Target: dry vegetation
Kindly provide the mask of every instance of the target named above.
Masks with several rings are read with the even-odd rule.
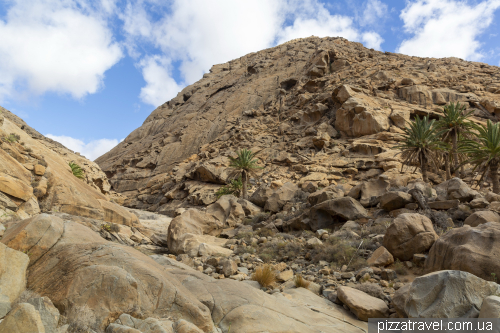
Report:
[[[269,287],[273,285],[276,281],[277,277],[277,273],[276,271],[272,266],[272,265],[267,264],[257,268],[255,272],[252,276],[252,280],[259,282],[259,284],[263,287]]]

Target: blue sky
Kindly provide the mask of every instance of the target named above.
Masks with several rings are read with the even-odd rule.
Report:
[[[429,57],[453,56],[500,66],[500,0],[352,0],[348,1],[304,0],[95,0],[0,0],[0,104],[21,117],[32,127],[92,159],[103,154],[140,125],[155,107],[174,97],[184,86],[194,83],[214,64],[221,63],[295,38],[312,36],[341,36],[379,50]]]

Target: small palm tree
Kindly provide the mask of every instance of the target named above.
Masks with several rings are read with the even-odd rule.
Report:
[[[242,195],[243,199],[247,199],[247,190],[248,174],[255,175],[256,170],[264,168],[257,165],[258,160],[255,158],[256,154],[246,149],[242,149],[237,152],[238,157],[236,158],[229,157],[230,161],[230,167],[235,169],[234,174],[237,175],[241,175],[242,181]]]
[[[482,125],[476,127],[475,133],[470,131],[470,136],[474,135],[476,140],[469,139],[462,141],[459,149],[469,157],[468,163],[475,165],[473,170],[482,173],[478,183],[481,183],[487,171],[489,171],[493,186],[493,192],[498,194],[500,190],[498,171],[500,160],[500,123],[492,123],[489,119],[486,126]]]
[[[441,111],[443,114],[436,123],[436,129],[442,132],[442,137],[443,141],[452,143],[451,148],[451,157],[453,161],[453,167],[456,174],[460,179],[461,176],[458,168],[460,164],[458,146],[459,138],[463,138],[468,139],[468,133],[474,128],[475,124],[468,120],[474,111],[465,112],[466,106],[457,102],[456,104],[452,103],[444,107]],[[446,172],[448,180],[448,175],[452,175],[448,168]],[[448,162],[445,166],[449,168]]]
[[[439,166],[443,150],[446,149],[446,145],[441,139],[443,132],[436,130],[435,120],[429,121],[428,115],[421,119],[418,115],[414,122],[405,127],[403,137],[402,144],[395,148],[400,149],[403,159],[403,165],[411,166],[412,165],[420,165],[423,179],[426,183],[428,180],[427,171],[428,165],[432,165],[437,169]]]
[[[83,179],[84,177],[84,172],[82,168],[77,164],[73,162],[69,162],[69,165],[74,176],[78,178]]]

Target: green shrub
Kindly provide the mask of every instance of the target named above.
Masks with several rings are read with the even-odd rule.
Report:
[[[20,139],[20,135],[14,134],[16,133],[12,133],[5,137],[4,136],[4,141],[11,143],[14,143],[19,141]]]
[[[78,178],[83,179],[84,177],[84,172],[82,168],[80,166],[73,162],[69,162],[69,165],[74,176]]]
[[[226,195],[235,195],[236,197],[240,197],[241,192],[243,184],[242,181],[241,174],[238,179],[231,180],[230,184],[223,186],[215,193],[218,200],[221,196]]]

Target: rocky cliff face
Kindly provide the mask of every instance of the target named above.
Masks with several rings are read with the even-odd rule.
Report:
[[[42,211],[52,211],[65,212],[86,217],[99,218],[104,218],[104,207],[110,199],[120,197],[110,192],[110,185],[106,176],[97,164],[64,147],[59,143],[45,137],[29,126],[21,119],[4,108],[0,108],[0,221],[15,218],[26,218]],[[68,162],[73,162],[79,165],[84,171],[84,179],[78,179],[72,173]]]
[[[177,97],[155,109],[144,123],[115,148],[96,160],[108,177],[113,189],[127,197],[127,206],[170,214],[175,208],[193,205],[206,205],[215,201],[214,191],[227,181],[228,156],[233,156],[238,149],[247,148],[257,153],[264,170],[259,178],[251,181],[254,186],[275,181],[279,183],[291,182],[303,187],[308,185],[310,191],[342,181],[350,188],[361,180],[385,173],[391,174],[401,165],[391,148],[399,141],[402,126],[415,115],[437,118],[439,107],[449,102],[460,101],[474,111],[474,119],[479,122],[500,117],[500,68],[486,64],[465,61],[455,58],[421,58],[371,50],[342,38],[311,38],[296,40],[215,66],[199,81],[180,92]],[[407,182],[399,172],[390,182]],[[439,171],[432,179],[440,181]]]

